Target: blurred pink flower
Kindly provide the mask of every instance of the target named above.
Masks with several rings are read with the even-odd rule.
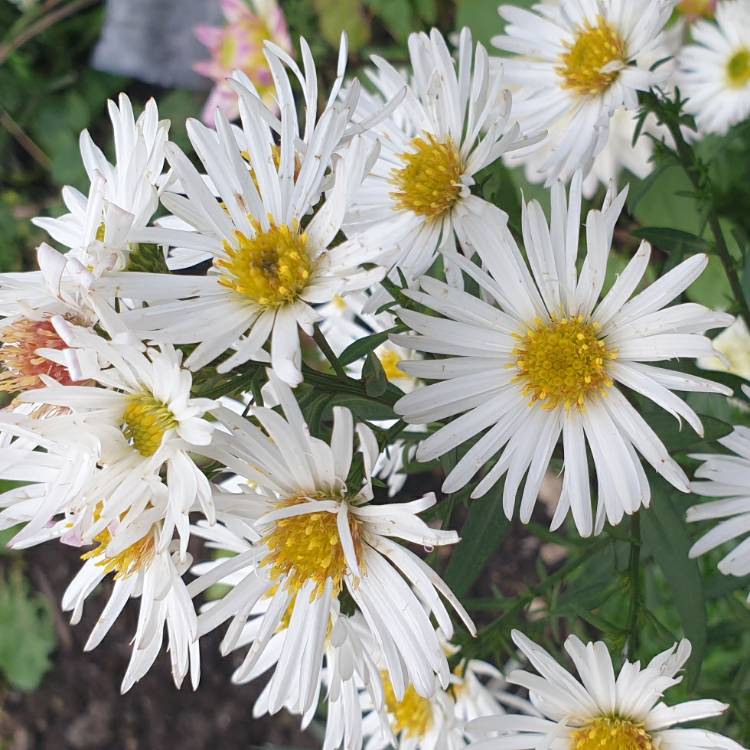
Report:
[[[271,74],[263,52],[264,40],[270,40],[288,52],[292,51],[291,42],[283,12],[275,0],[219,0],[228,25],[222,27],[199,26],[195,28],[196,38],[211,51],[211,59],[196,63],[193,68],[200,74],[212,79],[216,82],[203,109],[202,118],[206,124],[213,125],[215,109],[219,108],[231,119],[236,119],[239,114],[237,98],[226,81],[235,69],[243,71],[255,85],[261,98],[268,104],[272,104],[273,86]]]

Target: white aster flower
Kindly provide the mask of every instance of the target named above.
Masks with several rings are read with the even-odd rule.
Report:
[[[320,318],[312,306],[338,295],[368,287],[383,275],[380,269],[365,271],[361,265],[371,259],[362,249],[345,242],[333,247],[348,202],[367,172],[374,153],[372,145],[353,133],[350,121],[359,90],[355,85],[344,100],[336,102],[339,80],[320,119],[316,121],[316,73],[307,47],[303,45],[305,75],[283,51],[271,46],[266,53],[276,81],[281,117],[280,124],[252,91],[236,82],[246,147],[242,148],[225,116],[217,110],[216,132],[191,119],[187,124],[189,136],[222,203],[218,201],[188,158],[174,143],[167,146],[167,156],[187,195],[165,192],[161,198],[168,209],[196,231],[155,227],[145,239],[211,254],[214,265],[207,277],[183,277],[155,274],[135,278],[127,274],[103,280],[103,284],[115,284],[123,296],[153,302],[154,295],[163,300],[165,290],[172,290],[172,301],[129,312],[129,324],[159,342],[197,345],[185,364],[196,371],[233,347],[236,351],[218,365],[222,373],[250,360],[269,361],[263,346],[270,337],[270,361],[278,375],[293,386],[302,381],[298,326],[309,333]],[[289,77],[282,60],[299,79],[306,95],[306,122],[300,131]],[[191,278],[196,288],[186,294],[184,284]],[[280,130],[280,146],[275,145],[274,126]]]
[[[694,115],[700,132],[723,134],[733,125],[746,119],[750,114],[750,5],[744,0],[726,0],[719,3],[715,13],[716,23],[706,20],[697,21],[692,27],[692,37],[695,43],[684,47],[679,57],[676,81],[686,102],[685,109]]]
[[[158,206],[157,183],[162,173],[170,121],[159,121],[156,103],[151,98],[140,116],[135,120],[130,101],[124,93],[119,95],[118,105],[109,101],[108,109],[113,129],[115,149],[115,164],[110,163],[85,129],[80,136],[81,155],[90,183],[88,197],[69,185],[62,189],[62,198],[69,212],[58,218],[36,218],[31,221],[47,231],[53,239],[71,249],[73,255],[97,275],[108,270],[125,268],[130,251],[130,243],[138,241],[138,232],[147,226]]]
[[[465,27],[460,36],[457,64],[452,58],[445,41],[438,31],[411,34],[409,38],[410,75],[403,75],[378,56],[371,58],[377,70],[369,75],[378,92],[376,96],[363,95],[360,115],[369,116],[400,91],[406,90],[406,96],[391,117],[377,124],[372,131],[381,141],[380,157],[362,186],[347,216],[345,231],[349,237],[365,246],[379,251],[384,262],[396,265],[410,280],[427,271],[440,249],[455,249],[454,226],[459,219],[458,206],[478,211],[485,201],[470,194],[475,174],[505,153],[527,143],[519,137],[519,126],[509,124],[510,95],[503,91],[501,77],[490,74],[487,53],[481,44],[473,46],[470,32]]]
[[[731,454],[699,454],[692,457],[704,462],[695,472],[696,481],[692,482],[691,489],[695,494],[716,499],[688,508],[687,517],[689,522],[717,521],[716,526],[702,536],[690,549],[690,557],[695,558],[734,540],[739,540],[735,547],[723,557],[718,566],[721,574],[740,577],[750,574],[750,481],[750,429],[743,426],[736,426],[731,434],[717,441],[729,450]],[[750,389],[743,385],[743,392],[750,397]]]
[[[51,416],[44,420],[27,420],[25,426],[31,433],[48,442],[95,445],[94,454],[100,469],[93,469],[88,462],[79,465],[78,490],[74,495],[71,487],[56,485],[46,502],[50,517],[64,511],[74,512],[74,527],[82,542],[89,542],[106,527],[116,521],[124,529],[137,520],[151,500],[150,493],[162,469],[166,470],[169,501],[163,524],[160,551],[168,544],[176,527],[181,537],[184,555],[189,535],[188,515],[197,504],[209,519],[213,518],[210,486],[188,453],[210,443],[213,427],[202,415],[215,405],[211,400],[190,398],[191,374],[181,366],[181,353],[168,346],[142,351],[117,332],[110,341],[55,316],[52,321],[58,335],[72,348],[64,350],[73,377],[97,385],[62,385],[47,379],[44,387],[25,392],[19,396],[19,401],[66,409],[64,413]],[[105,505],[98,518],[93,518],[97,504],[106,497]],[[116,330],[116,319],[100,310],[108,319],[110,331]]]
[[[669,706],[661,701],[664,691],[682,681],[678,673],[692,653],[690,643],[684,640],[658,655],[642,668],[639,663],[626,661],[616,677],[609,651],[603,642],[582,643],[576,636],[567,637],[565,648],[575,665],[579,679],[562,667],[545,650],[518,631],[512,631],[513,640],[539,674],[516,670],[508,675],[508,681],[529,689],[531,702],[543,717],[508,714],[479,718],[468,726],[473,735],[486,738],[472,744],[473,750],[642,750],[743,750],[736,742],[714,732],[696,728],[683,728],[676,725],[719,715],[729,707],[725,704],[707,699],[689,701]]]
[[[288,629],[283,652],[277,659],[269,686],[269,712],[290,704],[288,690],[295,691],[294,712],[305,714],[319,689],[320,665],[331,615],[341,595],[354,602],[384,655],[387,670],[400,696],[410,681],[425,695],[433,691],[435,673],[445,685],[449,678],[447,660],[428,614],[433,615],[443,632],[452,633],[453,625],[439,594],[443,594],[473,633],[471,620],[443,581],[420,558],[392,539],[399,538],[428,547],[456,543],[456,532],[431,529],[416,515],[435,504],[434,494],[401,504],[372,504],[371,469],[377,458],[377,444],[371,432],[361,424],[356,428],[362,450],[363,478],[346,488],[353,460],[354,425],[350,411],[336,407],[331,445],[312,437],[290,389],[269,370],[269,376],[285,417],[266,407],[254,407],[251,412],[263,430],[227,410],[216,411],[232,438],[218,432],[207,453],[249,482],[255,490],[216,498],[216,503],[230,503],[234,515],[243,520],[239,530],[251,543],[250,548],[211,570],[189,586],[194,595],[237,570],[243,575],[228,594],[199,617],[201,634],[232,619],[221,648],[231,650],[252,617],[256,635],[233,679],[243,681],[264,658],[269,643],[282,621]]]
[[[675,5],[675,0],[563,0],[557,5],[536,5],[531,11],[509,5],[500,6],[499,12],[507,22],[504,34],[491,40],[495,46],[515,56],[503,59],[504,81],[514,90],[512,115],[526,132],[547,129],[547,136],[539,146],[518,152],[520,161],[531,158],[539,175],[550,183],[558,177],[567,182],[578,168],[588,173],[596,156],[607,144],[611,117],[620,108],[630,111],[638,109],[638,92],[664,81],[669,71],[663,65],[651,71],[650,66],[659,59],[658,51],[662,41],[661,32]]]
[[[750,334],[742,317],[737,317],[732,324],[713,339],[713,346],[721,356],[716,356],[698,359],[698,366],[705,369],[728,372],[746,379],[750,379]]]
[[[85,563],[66,589],[62,602],[63,611],[72,611],[71,622],[76,625],[80,620],[86,600],[109,574],[113,574],[114,584],[111,594],[84,647],[85,652],[94,649],[106,635],[130,599],[140,599],[139,617],[130,660],[120,688],[123,694],[147,673],[161,650],[166,626],[173,678],[178,688],[189,669],[193,688],[197,688],[200,677],[200,655],[197,637],[197,617],[182,576],[193,561],[190,555],[180,555],[178,541],[171,542],[165,549],[161,544],[163,519],[168,513],[168,490],[163,484],[151,487],[149,505],[123,534],[116,519],[94,536],[95,547],[82,555]],[[97,515],[102,515],[106,502],[99,506]]]
[[[561,496],[552,524],[557,529],[571,509],[578,530],[584,536],[600,531],[606,518],[612,525],[650,503],[649,483],[636,451],[660,474],[681,491],[688,491],[688,479],[649,425],[620,390],[620,384],[651,400],[702,434],[699,416],[672,390],[731,394],[728,388],[678,371],[658,368],[648,363],[677,358],[710,355],[713,350],[705,330],[730,324],[732,317],[689,302],[664,308],[699,276],[707,264],[706,255],[693,255],[631,299],[649,264],[650,246],[644,242],[607,294],[600,300],[614,228],[627,194],[608,193],[602,210],[589,211],[586,221],[586,256],[577,274],[582,176],[578,173],[572,185],[569,206],[561,183],[552,189],[552,220],[549,226],[537,201],[525,205],[521,222],[528,266],[505,224],[504,218],[491,211],[465,222],[462,243],[478,253],[485,270],[456,254],[454,262],[478,283],[482,294],[499,307],[425,276],[421,281],[422,292],[406,291],[407,296],[438,313],[437,317],[402,309],[398,315],[417,335],[394,336],[396,343],[441,357],[400,366],[419,378],[442,381],[406,394],[394,407],[408,422],[431,423],[455,417],[420,444],[416,459],[427,462],[480,435],[445,479],[443,492],[454,492],[466,485],[486,463],[490,467],[471,495],[483,496],[504,474],[503,505],[509,519],[513,514],[520,485],[525,481],[520,504],[520,519],[528,523],[555,447],[561,434],[565,469]],[[598,487],[598,509],[592,519],[587,443],[593,459]]]

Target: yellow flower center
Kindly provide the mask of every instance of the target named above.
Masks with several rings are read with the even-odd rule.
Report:
[[[272,224],[269,229],[263,230],[258,222],[253,219],[252,223],[256,233],[251,239],[236,230],[237,247],[233,247],[227,242],[223,243],[227,258],[214,260],[214,265],[222,271],[219,283],[265,307],[278,307],[294,301],[308,284],[312,271],[312,262],[307,251],[307,236],[296,227]]]
[[[67,346],[57,333],[48,319],[37,321],[23,318],[0,330],[0,392],[14,393],[42,386],[41,375],[47,375],[63,385],[68,385],[73,382],[66,367],[55,363],[36,353],[38,349],[47,349],[64,350]]]
[[[96,565],[104,568],[105,575],[114,572],[115,580],[125,578],[147,567],[155,557],[158,528],[154,526],[142,538],[117,554],[110,557],[105,556],[106,551],[112,539],[112,535],[107,527],[94,538],[98,546],[81,555],[81,559],[86,560],[93,558],[101,557],[101,560],[97,560]],[[94,514],[96,521],[101,517],[102,503],[98,504]]]
[[[744,88],[750,81],[750,49],[744,48],[735,53],[730,59],[727,65],[727,75],[730,86],[734,88]]]
[[[566,45],[568,49],[561,57],[561,64],[558,71],[564,80],[564,86],[582,95],[593,95],[600,94],[607,90],[618,77],[620,66],[625,64],[627,57],[624,42],[615,28],[604,17],[598,17],[596,25],[591,25],[588,21],[579,29],[574,42]]]
[[[315,581],[314,599],[322,594],[328,579],[333,580],[333,593],[336,597],[341,591],[348,568],[337,525],[337,513],[322,511],[294,516],[277,521],[272,532],[265,539],[268,552],[261,564],[271,568],[271,576],[275,579],[291,574],[287,585],[295,594],[309,581]],[[356,557],[361,567],[362,554],[361,524],[351,512],[349,518],[349,529],[353,539]],[[312,501],[308,497],[285,500],[278,504],[280,509]]]
[[[152,456],[160,447],[165,433],[169,430],[177,427],[178,423],[168,406],[149,393],[143,393],[130,397],[122,417],[124,434],[131,441],[134,448],[144,456]]]
[[[410,379],[409,375],[397,366],[404,360],[396,351],[391,350],[387,350],[378,355],[381,365],[388,380],[391,381],[402,379]]]
[[[614,717],[600,717],[581,729],[574,731],[571,736],[571,750],[654,750],[654,745],[650,736],[641,725],[626,719]]]
[[[617,357],[616,351],[608,349],[604,341],[599,338],[600,326],[580,316],[557,318],[547,322],[537,319],[524,335],[517,334],[518,344],[513,352],[517,361],[509,366],[517,369],[516,381],[525,383],[524,394],[531,397],[531,404],[541,400],[544,409],[553,409],[561,405],[568,409],[574,406],[583,408],[587,399],[598,393],[604,394],[613,383],[607,372],[607,362]]]
[[[404,167],[392,170],[391,180],[396,190],[391,194],[398,209],[411,211],[430,220],[440,219],[452,209],[460,197],[463,166],[458,149],[452,140],[440,141],[427,132],[424,137],[416,137],[410,142],[411,149],[399,155]]]
[[[387,672],[382,672],[381,677],[383,682],[385,702],[393,733],[397,735],[401,733],[407,738],[423,739],[433,724],[433,709],[430,700],[418,694],[412,685],[408,686],[401,701],[397,699]]]

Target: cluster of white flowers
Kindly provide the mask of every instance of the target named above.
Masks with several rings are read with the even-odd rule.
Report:
[[[234,681],[266,680],[255,715],[286,709],[310,723],[322,698],[327,702],[325,748],[459,748],[472,741],[502,749],[638,750],[740,747],[719,735],[672,725],[717,714],[727,708],[711,700],[668,707],[658,701],[690,653],[684,642],[642,668],[627,661],[617,679],[605,645],[567,641],[580,683],[521,633],[513,637],[540,676],[514,671],[508,681],[530,690],[530,703],[518,697],[497,670],[453,647],[454,615],[474,635],[472,620],[443,580],[410,547],[430,549],[460,541],[455,531],[436,528],[420,516],[437,504],[434,494],[404,501],[405,466],[461,450],[441,489],[455,493],[479,476],[470,496],[481,497],[503,479],[503,511],[528,523],[555,450],[565,465],[553,528],[571,518],[582,537],[598,533],[651,503],[645,463],[679,490],[722,498],[689,511],[691,519],[728,518],[694,546],[696,556],[750,530],[750,434],[741,427],[723,442],[737,456],[706,456],[693,485],[629,396],[649,400],[702,434],[701,419],[674,391],[732,394],[728,387],[654,363],[715,356],[707,331],[728,326],[734,318],[693,303],[672,304],[707,267],[704,254],[691,256],[642,289],[652,250],[645,241],[603,294],[615,227],[627,197],[610,182],[623,165],[639,174],[644,157],[617,129],[632,133],[640,92],[678,80],[703,129],[719,132],[750,113],[750,13],[744,0],[720,2],[714,21],[698,20],[676,66],[653,64],[671,54],[663,29],[677,0],[562,0],[528,10],[500,7],[507,26],[494,45],[514,56],[494,59],[463,30],[454,56],[439,32],[411,34],[405,72],[374,56],[369,92],[345,76],[347,48],[342,42],[336,80],[323,96],[309,46],[301,39],[300,64],[278,45],[264,50],[274,86],[274,104],[241,72],[226,83],[238,95],[240,126],[217,110],[214,128],[189,119],[186,128],[197,160],[174,144],[153,100],[136,120],[126,95],[109,105],[116,151],[112,164],[85,131],[80,142],[90,192],[63,189],[67,215],[34,220],[63,251],[42,243],[36,272],[0,274],[0,388],[13,398],[0,413],[0,478],[17,483],[0,497],[0,528],[20,527],[10,544],[18,548],[54,540],[78,549],[83,564],[62,599],[76,623],[97,585],[111,573],[115,584],[85,648],[97,646],[131,598],[141,600],[123,691],[147,673],[166,641],[176,684],[200,681],[199,637],[227,623],[220,650],[244,652]],[[551,217],[537,201],[524,202],[521,232],[512,234],[505,213],[472,191],[477,173],[502,158],[550,185]],[[375,359],[393,410],[364,422],[343,406],[309,410],[297,394],[322,375],[348,386],[364,384]],[[609,183],[601,208],[589,210],[581,236],[582,202],[595,177]],[[720,564],[729,575],[750,573],[749,540]],[[391,502],[374,499],[373,478],[387,482]],[[333,363],[337,375],[322,374],[314,345]],[[193,599],[218,586],[224,595],[199,607]],[[192,564],[199,544],[220,554]]]

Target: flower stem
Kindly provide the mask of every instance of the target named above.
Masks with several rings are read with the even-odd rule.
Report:
[[[638,623],[641,601],[641,572],[640,568],[641,534],[640,513],[636,512],[631,517],[631,529],[630,556],[628,570],[630,590],[630,602],[627,625],[627,633],[626,653],[629,657],[636,652],[638,647]]]

